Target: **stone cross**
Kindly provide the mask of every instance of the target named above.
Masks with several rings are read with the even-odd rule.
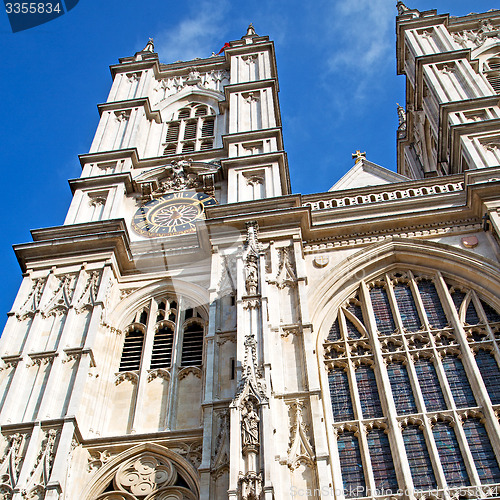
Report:
[[[355,159],[355,163],[357,163],[363,159],[363,158],[366,159],[366,152],[361,152],[360,150],[356,150],[356,152],[352,154],[352,158]]]

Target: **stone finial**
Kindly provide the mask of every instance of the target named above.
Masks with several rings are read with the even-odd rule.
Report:
[[[400,0],[397,3],[398,14],[399,16],[403,14],[410,9]]]
[[[256,37],[258,36],[253,26],[253,23],[250,23],[247,29],[247,31],[243,38],[250,37]]]
[[[149,39],[146,45],[142,51],[140,52],[149,52],[154,53],[154,43],[153,38],[149,38]]]
[[[352,154],[352,158],[355,159],[355,164],[356,164],[363,159],[366,159],[366,152],[361,152],[360,150],[356,150],[356,152]]]

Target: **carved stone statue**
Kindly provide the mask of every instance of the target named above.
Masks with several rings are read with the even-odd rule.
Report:
[[[398,114],[399,126],[400,126],[406,123],[406,112],[404,108],[398,103],[397,104],[397,110]]]
[[[259,423],[260,419],[255,409],[253,402],[249,398],[244,404],[242,411],[242,441],[243,447],[250,446],[254,446],[259,444]]]
[[[257,257],[251,254],[246,258],[245,271],[245,282],[246,290],[248,295],[257,295],[258,280]]]

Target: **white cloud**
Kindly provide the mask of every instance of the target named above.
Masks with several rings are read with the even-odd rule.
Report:
[[[351,70],[358,74],[364,75],[373,73],[379,69],[381,65],[386,65],[394,51],[391,34],[396,13],[395,4],[392,0],[340,0],[335,3],[333,11],[333,22],[328,33],[330,40],[335,39],[335,51],[328,61],[329,70]]]
[[[188,61],[198,57],[202,58],[209,57],[213,51],[218,52],[224,42],[224,34],[228,31],[223,28],[224,16],[229,4],[227,0],[198,1],[196,12],[190,12],[187,18],[173,28],[158,34],[155,49],[159,54],[161,60],[167,63],[174,62],[178,60]]]

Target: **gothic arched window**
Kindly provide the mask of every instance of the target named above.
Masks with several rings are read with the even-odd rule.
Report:
[[[361,283],[358,289],[338,310],[331,322],[323,345],[334,428],[345,496],[349,498],[393,494],[400,488],[412,488],[416,490],[451,490],[454,494],[469,487],[471,496],[475,491],[487,492],[485,485],[500,484],[500,436],[498,422],[500,411],[500,313],[476,292],[438,274],[429,276],[406,271],[385,274],[370,282]]]
[[[125,329],[125,338],[119,368],[120,372],[139,370],[144,358],[149,360],[143,368],[147,370],[168,369],[175,363],[178,367],[198,366],[202,364],[204,324],[201,311],[192,307],[178,312],[178,300],[168,297],[161,297],[152,300],[148,308],[142,308],[133,315],[131,323]],[[149,310],[155,315],[156,322],[150,322]],[[145,354],[144,350],[146,345],[150,345],[151,352]],[[152,336],[152,345],[148,340]]]
[[[168,122],[165,139],[163,155],[171,155],[210,149],[214,148],[215,135],[215,114],[211,107],[200,103],[191,103],[178,111],[174,120]]]

